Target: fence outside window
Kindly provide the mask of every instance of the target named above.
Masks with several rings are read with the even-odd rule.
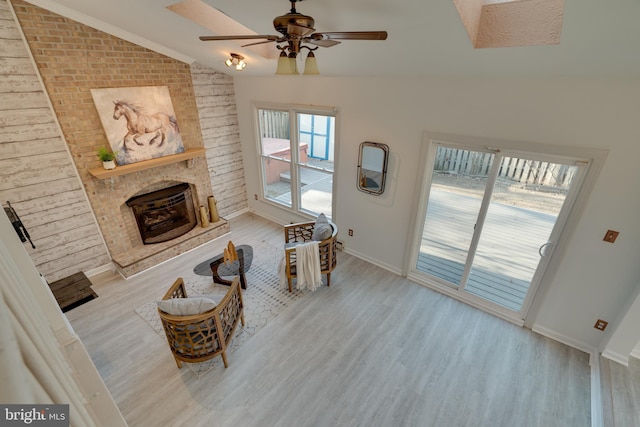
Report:
[[[290,139],[289,111],[260,110],[258,111],[259,117],[261,138],[265,138]]]
[[[521,183],[525,185],[558,187],[564,189],[568,188],[573,179],[577,169],[571,166],[541,161],[535,161],[509,157],[503,157],[497,177]],[[438,151],[434,164],[435,171],[473,176],[486,176],[491,168],[494,157],[493,153],[482,153],[444,147]]]

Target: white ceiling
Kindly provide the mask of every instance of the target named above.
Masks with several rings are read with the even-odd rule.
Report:
[[[297,4],[297,12],[313,16],[317,31],[356,31],[385,30],[390,34],[386,41],[347,41],[330,48],[319,48],[315,53],[323,76],[409,76],[508,77],[640,78],[640,0],[566,0],[561,41],[559,45],[480,49],[473,49],[452,0],[307,0]],[[217,35],[166,9],[180,0],[27,0],[32,3],[117,36],[187,62],[194,60],[222,72],[234,75],[274,75],[277,60],[264,58],[240,46],[241,42],[202,42],[197,37],[201,35]],[[289,12],[290,4],[287,0],[202,0],[259,34],[277,34],[272,26],[273,17]],[[230,51],[245,55],[248,66],[241,74],[226,67],[223,63]]]

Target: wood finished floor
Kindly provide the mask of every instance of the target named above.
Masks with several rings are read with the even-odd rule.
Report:
[[[133,311],[141,304],[159,298],[176,278],[201,261],[220,252],[230,238],[238,245],[249,237],[282,245],[282,227],[248,214],[231,220],[231,234],[125,281],[106,274],[92,280],[99,298],[66,313],[130,426],[538,426],[590,426],[590,373],[588,355],[482,312],[345,253],[339,253],[338,268],[332,273],[331,288],[324,286],[295,303],[229,356],[229,369],[220,365],[199,379],[187,368],[178,370],[164,340]]]
[[[601,357],[602,382],[603,388],[602,390],[605,426],[612,427],[640,426],[640,359],[630,357],[628,367],[622,365],[616,362]]]

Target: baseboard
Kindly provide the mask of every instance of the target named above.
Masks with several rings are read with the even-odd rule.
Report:
[[[595,352],[597,353],[597,349],[592,346],[552,330],[537,324],[533,324],[532,331],[579,350],[591,355]]]
[[[104,265],[84,272],[87,277],[90,278],[106,272],[113,272],[119,274],[119,273],[116,267],[113,263],[109,262],[109,263]]]
[[[602,356],[608,359],[621,364],[624,366],[628,367],[629,365],[629,360],[628,356],[612,351],[608,349],[606,349],[602,352]]]
[[[242,209],[229,214],[224,216],[225,221],[226,220],[229,220],[250,212],[249,207]]]
[[[271,217],[263,213],[263,212],[252,209],[248,209],[248,212],[253,215],[255,215],[271,222],[284,226],[284,225],[281,220],[277,219],[278,218]]]
[[[402,275],[402,271],[399,269],[389,264],[383,263],[378,260],[369,257],[358,252],[343,246],[343,252],[347,253],[358,258],[363,260],[371,264],[375,265],[393,273],[397,275]]]

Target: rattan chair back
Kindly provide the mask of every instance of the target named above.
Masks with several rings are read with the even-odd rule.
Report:
[[[295,246],[291,243],[304,243],[312,240],[314,230],[315,222],[306,222],[302,223],[290,224],[284,226],[285,243],[287,244],[285,250],[285,269],[289,291],[292,292],[292,279],[296,277],[296,253]],[[321,274],[327,275],[327,286],[330,286],[330,277],[337,264],[337,258],[336,254],[337,248],[337,238],[338,228],[334,223],[330,222],[333,231],[331,237],[319,242],[319,250]]]
[[[220,355],[226,369],[228,365],[226,351],[239,321],[244,325],[243,301],[239,278],[235,277],[223,299],[214,308],[204,313],[184,316],[171,315],[158,309],[159,314],[168,342],[171,351],[179,368],[183,367],[181,362],[195,363],[204,361]],[[183,279],[178,278],[164,296],[163,300],[174,298],[188,298]]]

